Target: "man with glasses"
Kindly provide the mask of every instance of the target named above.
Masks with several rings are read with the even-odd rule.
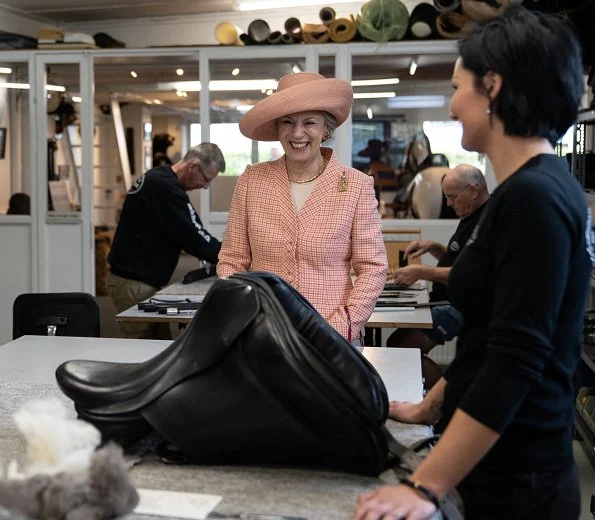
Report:
[[[422,370],[427,391],[440,379],[442,373],[438,365],[426,356],[433,347],[451,340],[458,334],[462,321],[460,313],[450,303],[446,283],[451,267],[469,239],[478,222],[489,196],[484,176],[480,170],[470,165],[462,164],[449,171],[443,178],[442,187],[447,203],[461,220],[447,246],[428,240],[415,241],[409,244],[405,251],[405,259],[414,259],[428,252],[438,260],[436,266],[417,264],[408,265],[398,269],[394,276],[395,283],[410,285],[419,280],[427,280],[433,283],[429,302],[445,302],[431,307],[433,329],[398,329],[387,339],[387,346],[420,348],[422,352]]]
[[[152,296],[163,286],[167,284],[175,269],[182,250],[202,260],[216,265],[221,244],[204,227],[186,192],[195,189],[206,189],[217,175],[225,170],[225,160],[219,147],[212,143],[202,143],[187,152],[183,159],[172,165],[161,165],[149,170],[136,181],[127,193],[109,256],[110,270],[107,283],[108,290],[118,313]],[[125,337],[153,339],[170,339],[169,326],[140,323],[120,323],[120,330]]]

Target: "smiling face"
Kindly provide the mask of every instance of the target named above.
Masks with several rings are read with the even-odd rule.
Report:
[[[450,104],[450,117],[461,122],[463,131],[461,144],[463,148],[470,151],[485,152],[485,146],[490,129],[490,116],[488,112],[490,101],[487,93],[478,92],[475,83],[475,77],[471,71],[465,68],[461,58],[456,61],[452,77],[452,84],[455,91]]]
[[[277,120],[278,138],[284,150],[288,160],[292,163],[306,165],[317,162],[320,156],[320,147],[324,136],[327,130],[323,113],[321,112],[314,111],[310,112],[301,112],[281,117]]]

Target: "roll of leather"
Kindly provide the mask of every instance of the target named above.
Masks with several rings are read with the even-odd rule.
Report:
[[[248,34],[244,33],[241,33],[239,37],[241,41],[244,45],[254,45],[256,44]]]
[[[353,15],[349,18],[336,18],[329,26],[329,36],[332,41],[339,43],[344,43],[353,40],[357,34],[357,27]]]
[[[409,12],[406,6],[399,0],[370,0],[362,6],[357,18],[357,30],[362,37],[369,40],[377,42],[396,41],[402,39],[407,31],[409,23]]]
[[[302,40],[302,28],[300,20],[294,17],[293,17],[286,20],[284,26],[285,32],[289,35],[295,40]]]
[[[331,7],[324,7],[320,10],[319,14],[319,18],[325,25],[329,25],[335,20],[336,14],[335,10]]]
[[[302,28],[302,33],[303,39],[305,43],[326,43],[329,39],[329,34],[328,27],[323,24],[317,24],[305,23]]]
[[[283,35],[282,33],[281,42],[283,44],[291,44],[295,43],[295,39],[290,35],[286,33],[284,33]]]
[[[454,10],[459,7],[461,0],[433,0],[433,4],[436,9],[440,12],[448,12]],[[420,5],[422,4],[417,4]]]
[[[471,20],[481,23],[487,23],[505,11],[510,5],[510,0],[462,0],[462,11],[465,16]]]
[[[267,39],[268,43],[273,44],[280,44],[282,39],[283,34],[279,31],[274,31],[272,32],[271,32]]]
[[[424,39],[432,39],[438,37],[437,26],[437,20],[439,13],[432,4],[422,3],[416,6],[411,13],[409,20],[408,39],[413,39],[417,40]]]
[[[241,32],[237,26],[230,22],[225,21],[218,24],[215,28],[215,37],[218,43],[224,45],[241,45],[243,44],[239,36]]]
[[[247,32],[251,39],[256,43],[262,43],[266,42],[271,32],[269,26],[267,22],[261,19],[257,19],[252,21],[248,27]]]
[[[449,39],[457,39],[465,36],[469,34],[473,23],[465,16],[453,11],[441,13],[436,20],[436,27],[439,34],[443,37]]]

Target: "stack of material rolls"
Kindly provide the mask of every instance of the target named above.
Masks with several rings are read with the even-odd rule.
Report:
[[[323,43],[328,42],[345,43],[357,40],[365,40],[379,42],[444,38],[453,39],[463,37],[469,33],[474,22],[485,23],[500,14],[510,6],[512,0],[433,0],[433,2],[421,1],[409,12],[402,0],[368,0],[356,16],[337,17],[334,7],[323,7],[319,12],[319,22],[303,22],[295,17],[288,18],[285,22],[283,30],[271,30],[267,22],[261,19],[252,20],[244,34],[233,22],[224,21],[215,26],[215,35],[217,42],[223,45],[248,45],[302,43]]]

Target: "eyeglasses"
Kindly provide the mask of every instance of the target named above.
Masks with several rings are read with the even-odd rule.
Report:
[[[217,175],[217,173],[211,178],[208,177],[199,163],[196,163],[196,166],[201,175],[208,186],[211,183]]]
[[[470,187],[474,185],[472,184],[468,184],[457,193],[455,194],[444,194],[447,201],[451,202],[451,203],[455,202],[459,195],[465,191],[465,190]]]

